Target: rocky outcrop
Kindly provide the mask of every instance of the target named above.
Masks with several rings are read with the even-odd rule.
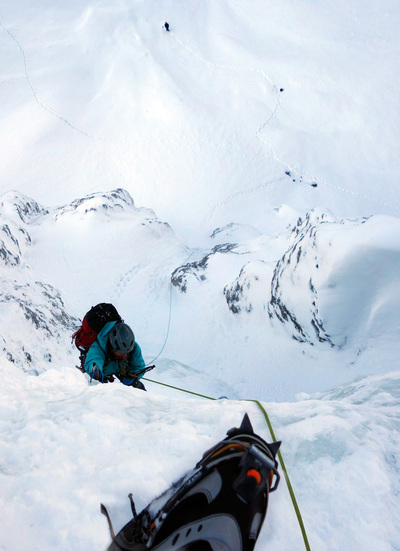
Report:
[[[245,312],[249,313],[257,311],[261,313],[266,313],[268,301],[268,288],[270,279],[268,265],[262,261],[252,261],[243,266],[237,278],[229,285],[225,286],[224,293],[228,307],[232,313],[237,314],[241,312]]]
[[[206,279],[206,271],[210,260],[214,255],[230,253],[236,249],[237,245],[229,243],[215,246],[210,253],[204,256],[201,260],[185,264],[179,267],[172,273],[171,278],[172,285],[178,288],[182,293],[186,293],[190,277],[200,282],[207,280]]]
[[[319,260],[320,253],[318,249],[316,235],[320,226],[328,221],[328,216],[323,213],[319,216],[312,212],[307,214],[304,220],[300,218],[296,226],[292,231],[293,243],[276,264],[271,283],[271,296],[268,308],[270,318],[277,318],[281,323],[289,325],[292,329],[292,338],[301,342],[306,342],[313,345],[316,338],[320,342],[326,342],[333,346],[331,338],[325,329],[324,324],[319,312],[318,297],[318,292],[313,282],[313,274],[320,269]],[[313,264],[308,261],[312,256],[314,260]]]
[[[39,217],[44,216],[49,212],[48,210],[32,199],[16,191],[11,191],[4,194],[0,197],[0,214],[9,219],[13,219],[21,221],[27,224]]]
[[[14,225],[10,222],[7,224],[3,224],[0,228],[0,263],[6,266],[17,266],[22,264],[22,247],[31,245],[31,237],[25,229],[21,227],[16,227],[11,229]]]
[[[57,347],[61,346],[65,349],[70,336],[79,325],[79,321],[68,314],[59,292],[49,284],[38,282],[22,284],[1,277],[0,305],[2,313],[0,355],[12,363],[21,367],[25,370],[29,370],[31,364],[39,365],[44,362],[52,362],[53,357],[57,355]],[[65,338],[68,333],[68,340]]]
[[[84,215],[92,212],[96,212],[110,215],[114,212],[121,212],[125,210],[134,208],[134,201],[130,194],[126,191],[120,188],[106,193],[94,193],[79,199],[75,200],[69,204],[55,209],[54,216],[56,220],[61,217],[67,214],[77,214]]]

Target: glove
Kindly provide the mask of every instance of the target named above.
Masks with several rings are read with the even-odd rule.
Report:
[[[128,386],[134,384],[136,378],[132,378],[125,376],[126,377],[122,377],[120,380],[123,384]]]
[[[94,363],[91,370],[90,374],[90,378],[91,380],[94,379],[99,381],[103,381],[103,375],[98,366]]]

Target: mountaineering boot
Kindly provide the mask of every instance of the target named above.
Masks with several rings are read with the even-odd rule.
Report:
[[[227,437],[205,453],[193,470],[189,472],[160,496],[152,501],[138,516],[133,504],[132,509],[134,518],[115,536],[106,508],[102,504],[101,511],[107,516],[113,541],[107,551],[217,551],[252,551],[255,545],[267,512],[269,493],[275,491],[279,483],[278,463],[275,458],[281,442],[268,444],[260,437],[254,433],[249,417],[245,414],[240,428],[234,428],[227,432]]]

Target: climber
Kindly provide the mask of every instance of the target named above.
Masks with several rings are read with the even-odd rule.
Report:
[[[132,386],[139,389],[146,390],[143,384],[139,379],[143,375],[142,371],[146,368],[139,345],[135,340],[134,334],[132,330],[127,324],[115,321],[107,322],[87,352],[84,364],[84,368],[91,378],[103,382],[113,382],[115,375],[123,384]]]

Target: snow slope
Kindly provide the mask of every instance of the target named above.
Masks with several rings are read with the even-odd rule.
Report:
[[[337,3],[245,2],[119,1],[8,3],[0,0],[0,323],[0,368],[3,382],[0,409],[0,550],[106,548],[109,538],[106,522],[99,512],[99,502],[107,504],[117,530],[131,518],[127,494],[132,491],[139,509],[196,463],[200,455],[248,412],[257,432],[271,441],[264,418],[251,399],[261,399],[270,415],[293,484],[312,549],[372,548],[381,551],[399,550],[399,283],[399,75],[395,68],[399,46],[399,7],[394,1]],[[121,386],[92,384],[75,368],[78,356],[69,338],[88,308],[100,301],[112,301],[133,328],[148,363],[157,363],[144,394]],[[271,496],[268,516],[256,549],[301,549],[305,547],[283,478],[279,490]],[[161,385],[159,381],[216,398],[229,397],[213,402]]]
[[[1,362],[4,387],[2,409],[2,484],[4,549],[19,549],[29,538],[35,540],[32,549],[52,546],[61,549],[105,546],[108,530],[99,512],[99,501],[105,501],[118,528],[130,519],[127,493],[133,491],[141,508],[195,462],[199,456],[248,410],[258,433],[271,440],[263,415],[247,398],[265,400],[296,490],[312,548],[340,549],[351,539],[353,546],[364,546],[372,539],[377,549],[389,549],[398,536],[397,528],[399,375],[387,361],[395,357],[399,317],[393,305],[398,298],[397,272],[399,244],[396,235],[399,220],[385,216],[345,222],[313,213],[282,235],[270,238],[247,227],[231,226],[214,233],[213,239],[235,238],[204,255],[183,245],[168,224],[162,223],[150,209],[137,209],[127,191],[94,194],[53,210],[17,194],[5,194],[0,201],[3,228],[9,228],[3,240],[1,335],[4,343]],[[88,378],[71,367],[78,361],[68,340],[79,320],[67,312],[79,312],[88,288],[93,302],[109,296],[122,312],[124,307],[146,354],[155,352],[157,368],[147,379],[147,395],[119,385],[89,384]],[[300,548],[301,534],[284,482],[271,498],[268,520],[260,538],[259,548]],[[212,397],[227,396],[232,400],[209,401],[157,384],[162,382]],[[276,265],[269,257],[272,243],[285,252]],[[312,396],[309,389],[326,388],[332,382],[345,384]],[[365,264],[372,272],[368,279],[359,275]],[[379,528],[384,521],[386,537],[381,542]],[[386,361],[378,364],[372,360],[379,352]],[[234,272],[239,274],[230,287],[226,283]],[[64,302],[57,289],[62,289],[68,299]],[[17,530],[21,517],[26,528]],[[362,372],[363,378],[348,383]],[[190,255],[201,257],[191,263]]]
[[[1,548],[9,550],[54,548],[62,550],[104,549],[110,540],[107,524],[99,509],[100,501],[106,505],[112,517],[115,530],[120,529],[131,517],[128,495],[132,491],[138,511],[188,469],[192,468],[204,451],[224,436],[227,429],[238,425],[244,412],[248,412],[257,432],[268,438],[265,421],[255,404],[224,400],[214,402],[187,397],[174,397],[148,382],[148,393],[135,392],[121,385],[89,385],[78,370],[56,367],[38,376],[4,372],[1,424]],[[295,403],[265,403],[279,438],[283,439],[283,453],[307,531],[311,549],[336,550],[347,548],[350,542],[353,548],[394,549],[398,547],[399,513],[398,442],[399,372],[364,379],[357,383]],[[256,549],[304,549],[301,533],[283,478],[278,490],[271,496],[268,515]]]
[[[3,54],[1,64],[1,188],[5,191],[16,187],[44,204],[59,205],[95,191],[122,187],[130,192],[139,205],[150,206],[162,217],[183,231],[189,224],[202,222],[216,207],[231,199],[237,212],[241,198],[256,193],[258,201],[263,203],[262,218],[282,202],[301,208],[323,205],[340,217],[363,216],[375,212],[399,215],[397,176],[399,132],[397,121],[399,75],[393,68],[393,57],[399,46],[397,2],[387,0],[381,5],[356,1],[338,4],[305,2],[300,5],[288,0],[276,6],[257,0],[249,10],[242,2],[228,3],[222,0],[194,3],[165,0],[156,5],[140,2],[59,2],[56,7],[46,0],[36,7],[26,0],[19,0],[17,9],[2,1],[0,37]],[[162,30],[164,21],[169,20],[171,32]],[[247,221],[254,219],[245,208]]]

